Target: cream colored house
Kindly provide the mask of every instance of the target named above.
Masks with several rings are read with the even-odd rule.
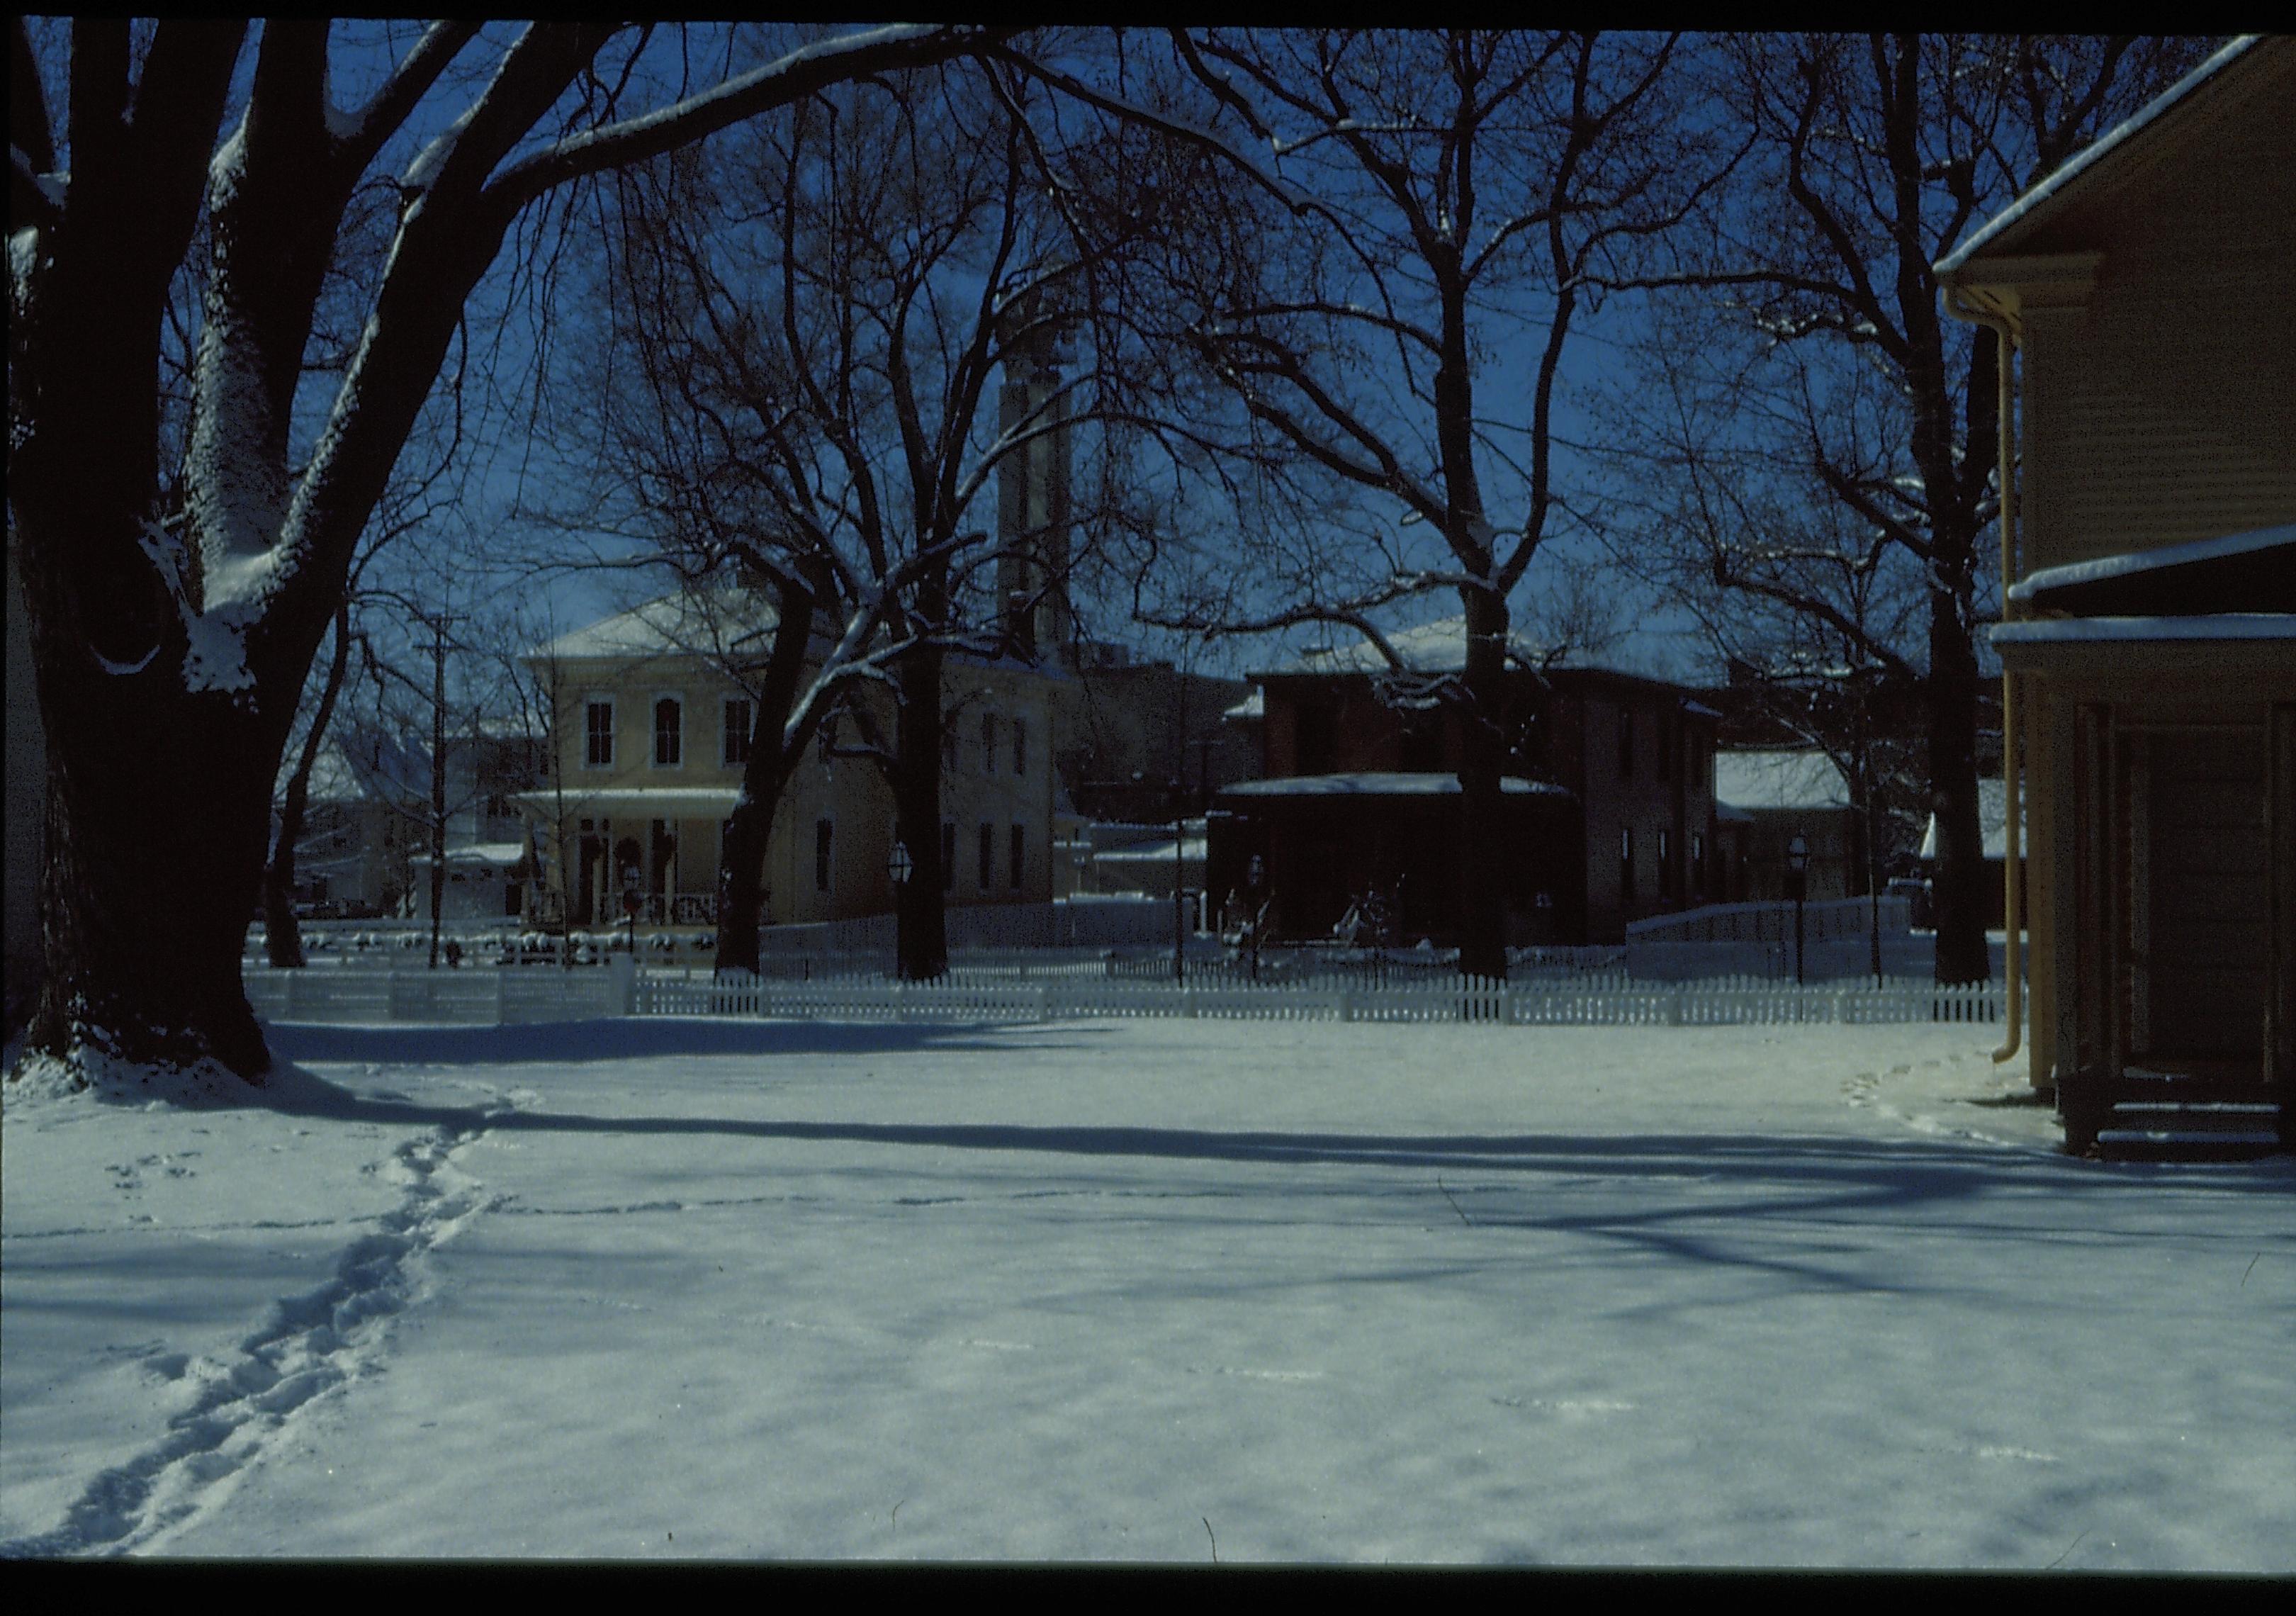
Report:
[[[2263,1149],[2285,1130],[2296,1061],[2296,37],[2238,40],[1992,221],[1939,267],[1951,312],[1990,327],[2022,357],[2021,453],[2003,562],[2008,618],[1993,635],[2006,673],[2011,792],[2030,800],[2030,1072],[2036,1087],[2054,1086],[2073,1147]]]
[[[666,596],[561,637],[526,659],[553,696],[553,768],[545,786],[518,798],[534,826],[547,891],[538,908],[579,927],[619,924],[633,896],[641,925],[709,926],[717,917],[723,824],[737,800],[772,619],[768,606],[727,595],[709,602]],[[1053,896],[1054,783],[1047,674],[1011,663],[987,664],[951,655],[946,665],[942,849],[950,906],[1046,902]],[[893,907],[894,802],[876,763],[837,751],[860,742],[849,722],[813,747],[789,783],[773,824],[765,873],[767,924],[820,921],[886,913]]]

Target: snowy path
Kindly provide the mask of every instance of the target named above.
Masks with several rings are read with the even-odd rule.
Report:
[[[2103,1169],[2056,1157],[2045,1112],[1969,1103],[2006,1092],[1968,1028],[1566,1029],[1125,1022],[1030,1029],[686,1023],[473,1032],[301,1028],[281,1035],[306,1067],[361,1096],[332,1114],[89,1115],[67,1104],[8,1111],[3,1513],[8,1552],[686,1556],[1368,1560],[2296,1569],[2296,1209],[2291,1165]],[[152,1226],[94,1216],[120,1124],[229,1127],[239,1166],[301,1129],[283,1185],[209,1169]],[[227,1286],[185,1318],[168,1265],[195,1229],[239,1251],[273,1300]],[[286,1245],[227,1232],[249,1212],[329,1210]],[[144,1349],[102,1376],[98,1337]],[[117,1321],[93,1316],[91,1296],[118,1275]]]

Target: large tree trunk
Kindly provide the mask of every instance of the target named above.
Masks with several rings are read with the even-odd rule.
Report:
[[[794,760],[802,752],[803,737],[793,745],[786,735],[817,607],[813,595],[786,581],[778,592],[778,614],[766,675],[761,686],[740,795],[726,824],[722,849],[715,965],[716,971],[756,972],[759,964],[759,931],[763,912],[763,874],[773,821]]]
[[[1973,650],[1954,596],[1941,593],[1932,595],[1928,713],[1930,778],[1938,835],[1933,888],[1936,918],[1936,980],[1949,983],[1981,981],[1990,974],[1987,934],[1986,869],[1980,822],[1975,751],[1978,681]]]
[[[134,1062],[188,1065],[210,1055],[242,1077],[259,1079],[271,1061],[241,982],[240,956],[263,869],[270,792],[283,741],[276,723],[213,694],[188,696],[162,677],[119,679],[92,669],[77,677],[51,668],[43,679],[43,717],[48,726],[47,862],[40,879],[46,972],[30,1029],[29,1048],[76,1064],[93,1050]]]
[[[1459,915],[1461,925],[1460,972],[1466,976],[1503,980],[1506,974],[1505,882],[1502,868],[1502,769],[1504,762],[1503,712],[1505,697],[1505,649],[1509,628],[1507,606],[1491,590],[1462,590],[1465,611],[1465,685],[1469,701],[1463,715],[1461,848]]]
[[[911,653],[900,663],[895,783],[897,833],[914,861],[910,878],[897,886],[897,973],[904,980],[933,980],[947,973],[947,954],[939,829],[943,652],[928,645]]]

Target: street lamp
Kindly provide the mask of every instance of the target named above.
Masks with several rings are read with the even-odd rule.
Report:
[[[1804,909],[1808,858],[1808,843],[1804,835],[1797,831],[1788,844],[1789,890],[1795,904],[1796,923],[1795,947],[1797,987],[1804,984]]]
[[[1185,926],[1185,909],[1186,896],[1185,882],[1185,787],[1181,778],[1176,775],[1168,783],[1175,837],[1174,949],[1173,964],[1175,981],[1185,980],[1184,952]]]
[[[904,841],[897,839],[889,856],[888,868],[890,876],[897,888],[905,887],[914,873],[914,862]]]

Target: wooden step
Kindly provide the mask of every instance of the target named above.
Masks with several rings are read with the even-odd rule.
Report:
[[[2096,1141],[2100,1155],[2117,1160],[2240,1160],[2268,1155],[2284,1147],[2280,1106],[2266,1102],[2144,1100],[2116,1103],[2108,1124],[2099,1130]]]

